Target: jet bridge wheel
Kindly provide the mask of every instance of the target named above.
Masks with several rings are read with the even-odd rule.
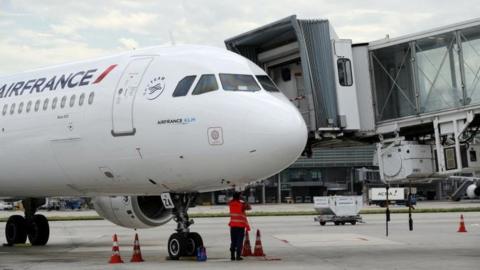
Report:
[[[5,234],[8,245],[20,244],[24,244],[26,242],[27,236],[27,223],[24,217],[19,215],[14,215],[10,217],[9,218],[6,224],[5,230]]]
[[[49,232],[49,226],[47,218],[45,216],[36,214],[38,215],[34,215],[31,219],[27,221],[28,225],[28,230],[27,232],[30,243],[34,246],[41,246],[46,245],[47,241],[48,242],[50,230]]]

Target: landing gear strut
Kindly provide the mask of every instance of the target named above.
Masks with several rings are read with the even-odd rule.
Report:
[[[183,256],[196,256],[198,247],[203,246],[203,241],[200,235],[194,232],[190,232],[189,226],[194,223],[193,220],[189,219],[188,212],[189,206],[194,208],[197,194],[172,194],[172,200],[175,207],[173,211],[174,221],[177,222],[177,227],[176,232],[171,235],[168,241],[168,249],[169,259],[176,260]]]
[[[45,203],[45,198],[28,198],[30,199],[21,200],[25,210],[25,217],[18,215],[14,215],[9,218],[5,227],[5,234],[8,245],[20,244],[24,244],[28,238],[31,244],[35,246],[43,246],[48,242],[49,236],[49,226],[47,218],[43,215],[35,214],[36,209]]]

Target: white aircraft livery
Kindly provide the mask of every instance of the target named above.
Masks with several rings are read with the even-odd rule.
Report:
[[[199,234],[191,231],[187,209],[194,206],[197,193],[236,187],[271,176],[291,165],[303,151],[307,140],[307,129],[301,114],[279,90],[263,70],[245,58],[222,49],[197,46],[171,46],[137,50],[111,57],[41,69],[0,78],[0,197],[9,200],[22,200],[26,216],[14,215],[7,220],[5,233],[8,244],[25,243],[28,239],[32,245],[45,245],[49,238],[48,220],[35,212],[49,196],[91,196],[98,214],[116,224],[130,228],[148,228],[162,225],[174,218],[178,228],[168,241],[168,254],[173,259],[193,255],[203,242]]]

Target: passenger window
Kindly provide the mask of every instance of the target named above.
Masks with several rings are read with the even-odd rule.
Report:
[[[85,96],[85,95],[86,94],[82,93],[79,98],[79,106],[82,106],[84,102]]]
[[[11,116],[13,113],[14,115],[16,105],[15,104],[14,102],[11,106],[10,111]]]
[[[56,96],[52,101],[52,110],[55,110],[57,105],[58,99]]]
[[[47,110],[49,102],[49,99],[48,98],[44,100],[43,109],[44,111]]]
[[[31,109],[32,103],[32,101],[28,101],[26,108],[26,112],[29,113]]]
[[[93,102],[94,98],[94,92],[91,92],[88,99],[88,103],[90,106]]]
[[[249,75],[237,74],[220,74],[220,80],[224,89],[224,90],[231,91],[258,91],[261,89],[260,87],[255,80],[253,76]]]
[[[63,108],[64,108],[66,103],[67,97],[65,96],[63,96],[61,100],[61,102],[60,107]]]
[[[217,81],[214,74],[207,74],[206,75],[202,75],[199,80],[192,93],[192,95],[198,95],[209,92],[213,91],[218,90],[218,86]]]
[[[6,115],[8,108],[8,104],[5,104],[3,108],[2,114],[5,115]]]
[[[35,104],[35,109],[34,107],[36,113],[37,112],[38,112],[40,106],[40,102],[42,101],[38,100],[37,100]]]
[[[196,77],[195,75],[185,76],[182,80],[180,80],[175,89],[172,95],[174,97],[176,97],[185,96],[188,92],[194,81]]]
[[[337,66],[338,70],[339,82],[341,86],[352,86],[353,82],[352,71],[351,66],[351,62],[349,59],[345,58],[341,58],[337,60]]]
[[[19,105],[18,109],[18,113],[21,114],[23,110],[24,102],[21,102]]]
[[[69,107],[73,107],[75,103],[76,96],[74,95],[72,95],[70,99],[69,105],[71,106]]]

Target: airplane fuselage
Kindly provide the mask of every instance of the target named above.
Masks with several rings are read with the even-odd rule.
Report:
[[[233,185],[240,185],[270,176],[287,167],[297,159],[306,142],[306,128],[302,117],[294,106],[279,92],[269,92],[263,88],[253,91],[226,91],[220,74],[266,75],[262,70],[244,58],[224,50],[190,46],[152,48],[97,60],[53,67],[0,78],[0,197],[131,195],[154,195],[166,192],[191,192],[223,189]],[[196,95],[192,94],[202,75],[214,75],[219,89]],[[187,94],[173,97],[173,93],[181,80],[188,76],[195,76]]]

